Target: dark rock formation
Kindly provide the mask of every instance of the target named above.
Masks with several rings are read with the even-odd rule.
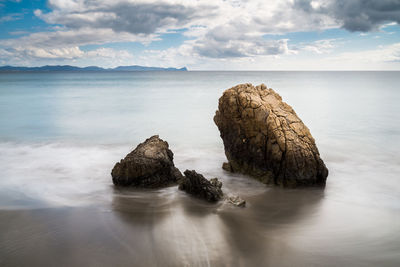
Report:
[[[225,91],[219,101],[219,107],[214,118],[215,122],[219,129],[224,145],[228,163],[224,163],[223,168],[228,171],[239,172],[253,176],[265,183],[271,183],[287,187],[318,185],[325,185],[328,171],[320,156],[314,140],[309,130],[303,123],[292,108],[284,102],[276,92],[262,84],[255,87],[250,84],[241,84]]]
[[[179,189],[187,192],[188,193],[211,202],[215,202],[223,198],[223,193],[221,189],[222,183],[216,178],[211,179],[210,181],[206,179],[203,175],[199,174],[195,171],[186,170],[184,173],[185,176],[179,182]]]
[[[174,166],[173,159],[173,154],[167,142],[160,139],[158,135],[156,135],[149,138],[144,142],[140,144],[122,160],[116,163],[111,173],[115,185],[125,186],[148,187],[153,188],[167,186],[175,184],[183,177],[179,170]]]

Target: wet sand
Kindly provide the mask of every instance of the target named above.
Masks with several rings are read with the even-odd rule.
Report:
[[[356,214],[347,209],[345,203],[330,203],[324,199],[324,190],[315,189],[285,190],[278,188],[268,188],[258,194],[246,195],[247,208],[238,208],[224,202],[213,204],[189,197],[172,187],[161,190],[113,190],[112,202],[102,207],[96,206],[86,207],[33,209],[29,210],[4,210],[0,212],[0,266],[7,266],[378,266],[398,266],[400,246],[397,241],[399,236],[383,236],[382,243],[378,242],[369,228],[361,225],[365,219],[370,226],[386,228],[386,234],[395,233],[390,227],[399,229],[398,223],[387,225],[383,211],[380,218],[370,218],[371,209],[358,209]],[[328,216],[324,210],[330,210]],[[385,235],[385,230],[381,230],[381,234]]]

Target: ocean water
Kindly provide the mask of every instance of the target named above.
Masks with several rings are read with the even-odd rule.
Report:
[[[0,266],[35,266],[52,265],[79,266],[342,266],[400,266],[400,72],[123,72],[117,73],[0,73]],[[330,171],[325,189],[284,189],[266,186],[248,177],[225,172],[220,168],[225,159],[222,141],[212,119],[223,91],[239,83],[265,84],[279,93],[309,128],[315,139],[321,155]],[[176,166],[182,170],[194,169],[208,177],[220,177],[224,184],[223,189],[226,194],[238,194],[248,202],[246,208],[237,208],[225,203],[209,204],[180,192],[176,187],[154,190],[114,189],[110,173],[113,165],[144,140],[154,134],[169,142]]]

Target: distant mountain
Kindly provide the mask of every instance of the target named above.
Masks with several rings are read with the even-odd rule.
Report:
[[[171,68],[149,67],[135,65],[131,66],[119,66],[115,68],[103,68],[95,66],[81,67],[72,66],[68,65],[53,65],[55,66],[45,65],[47,66],[35,67],[26,67],[4,66],[0,66],[0,72],[61,72],[78,71],[80,72],[84,71],[91,72],[103,71],[110,72],[114,71],[119,72],[142,71],[187,71],[187,67],[179,68]]]
[[[185,67],[177,69],[178,68],[169,68],[151,67],[147,67],[135,65],[131,66],[119,66],[110,70],[117,71],[187,71],[187,68]]]

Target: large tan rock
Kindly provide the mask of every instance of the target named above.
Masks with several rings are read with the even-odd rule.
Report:
[[[268,88],[263,84],[255,87],[251,84],[240,84],[225,91],[219,101],[219,106],[214,117],[214,121],[218,127],[222,138],[228,163],[224,163],[223,168],[230,171],[248,174],[267,184],[275,184],[287,187],[318,185],[325,185],[328,171],[320,156],[313,137],[308,129],[290,106],[284,102],[280,96],[273,90]]]

